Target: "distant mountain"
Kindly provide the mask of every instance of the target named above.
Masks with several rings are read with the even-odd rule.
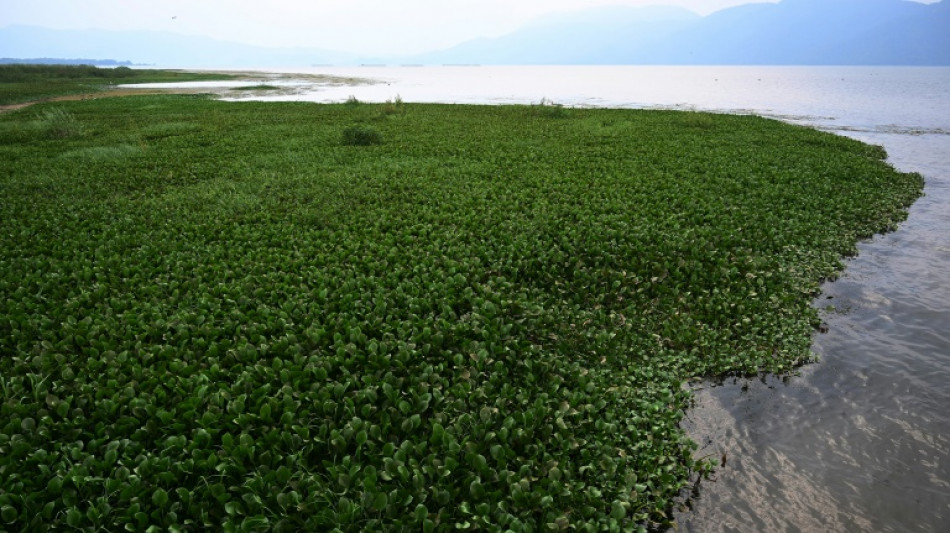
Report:
[[[0,58],[0,64],[29,64],[38,65],[42,64],[65,65],[81,65],[104,66],[133,66],[133,63],[129,61],[120,61],[112,59],[93,59],[73,58],[69,59],[63,58]]]
[[[300,66],[355,62],[356,55],[317,49],[261,47],[194,36],[188,36],[166,32],[86,30],[58,30],[27,26],[0,27],[0,55],[13,58],[48,57],[121,57],[137,64],[178,67],[259,67]]]
[[[700,16],[683,8],[662,7],[634,8],[618,6],[592,9],[575,13],[545,17],[511,34],[498,38],[471,41],[445,51],[421,55],[410,59],[409,63],[444,64],[448,63],[477,64],[608,64],[623,63],[638,51],[691,26],[701,20]]]
[[[318,49],[261,47],[163,32],[121,32],[97,30],[57,30],[20,26],[0,28],[0,56],[15,58],[48,57],[119,57],[137,64],[180,67],[295,67],[317,65],[392,64],[621,64],[673,65],[756,64],[783,65],[950,65],[950,0],[927,5],[903,0],[783,0],[778,3],[747,4],[701,16],[681,8],[663,7],[638,8],[622,7],[597,8],[542,18],[506,36],[473,40],[448,49],[412,56],[366,58],[353,54]]]
[[[779,3],[748,4],[719,11],[703,17],[684,10],[655,8],[635,9],[590,10],[546,20],[499,38],[471,41],[450,49],[413,58],[411,62],[426,63],[533,64],[666,64],[887,65],[950,65],[950,0],[928,5],[900,0],[784,0]]]

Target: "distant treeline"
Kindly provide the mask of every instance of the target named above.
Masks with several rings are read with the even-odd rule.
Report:
[[[119,61],[112,59],[80,59],[76,58],[72,59],[54,58],[0,58],[0,64],[22,64],[65,65],[85,65],[108,66],[133,66],[132,61]]]
[[[116,79],[136,77],[138,72],[126,66],[119,66],[115,68],[100,68],[90,65],[35,64],[0,64],[0,82],[21,82],[39,79]]]

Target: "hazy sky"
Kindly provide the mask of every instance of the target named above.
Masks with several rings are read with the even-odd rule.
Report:
[[[0,0],[0,27],[16,24],[75,29],[158,30],[211,37],[260,45],[317,47],[368,54],[411,53],[447,47],[479,36],[499,36],[545,14],[575,10],[602,5],[677,5],[703,15],[727,7],[751,2],[747,0],[9,0]],[[929,4],[938,0],[913,0]]]

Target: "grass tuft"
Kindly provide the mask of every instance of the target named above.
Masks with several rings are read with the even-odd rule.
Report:
[[[55,107],[44,110],[41,114],[38,120],[38,128],[43,132],[46,137],[53,139],[64,139],[81,135],[83,131],[82,126],[73,114],[60,107]]]
[[[354,146],[366,146],[382,144],[383,140],[383,136],[381,132],[375,128],[363,125],[353,125],[343,130],[342,139],[343,145]]]
[[[569,118],[571,114],[569,110],[562,104],[554,102],[545,98],[536,104],[532,104],[531,109],[532,113],[536,116],[544,118],[558,119]]]

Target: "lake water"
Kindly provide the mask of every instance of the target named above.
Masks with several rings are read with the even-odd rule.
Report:
[[[376,83],[350,86],[310,84],[287,78],[283,92],[254,99],[338,102],[352,96],[366,102],[401,99],[407,102],[479,103],[537,103],[543,99],[571,106],[693,109],[732,113],[752,113],[812,126],[884,146],[897,169],[922,173],[926,180],[925,195],[911,208],[908,220],[897,231],[863,243],[839,280],[827,284],[816,305],[825,310],[829,332],[815,336],[814,349],[822,358],[788,379],[737,380],[697,387],[695,407],[689,411],[686,429],[700,445],[698,455],[726,456],[726,462],[677,515],[680,531],[702,532],[819,531],[950,531],[950,68],[768,67],[366,67],[309,69],[309,73],[374,79]]]

